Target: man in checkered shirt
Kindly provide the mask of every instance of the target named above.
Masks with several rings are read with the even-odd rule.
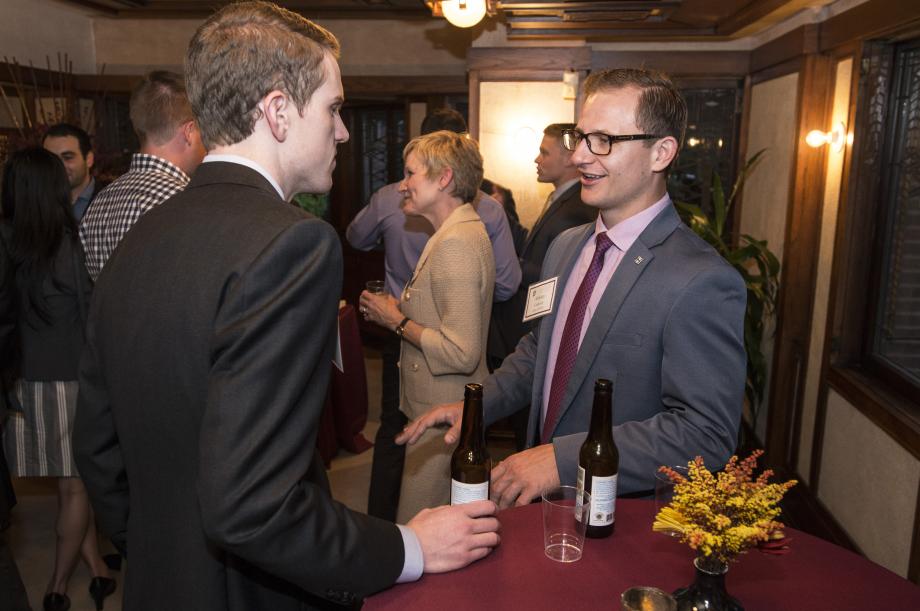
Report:
[[[185,188],[189,181],[189,176],[201,162],[205,153],[197,125],[194,120],[181,74],[163,71],[154,71],[147,74],[133,92],[130,101],[130,118],[140,143],[140,151],[133,155],[129,171],[114,181],[95,198],[82,220],[80,227],[80,236],[85,252],[88,271],[94,282],[124,235],[142,215]]]

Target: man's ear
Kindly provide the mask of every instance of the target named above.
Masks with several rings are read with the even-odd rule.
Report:
[[[664,171],[671,163],[676,158],[679,148],[677,141],[673,136],[667,136],[655,142],[651,148],[652,162],[652,171],[657,172]]]
[[[89,172],[94,168],[95,159],[93,151],[89,151],[86,156],[85,159],[88,170]]]
[[[196,124],[194,120],[190,120],[182,125],[181,130],[186,146],[192,146],[194,143],[193,133],[196,128]]]
[[[277,90],[273,90],[266,95],[259,104],[260,109],[272,134],[278,142],[285,142],[290,125],[291,113],[296,111],[294,105],[287,95],[281,91]]]

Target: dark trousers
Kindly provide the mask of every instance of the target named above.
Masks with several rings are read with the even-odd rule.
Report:
[[[375,438],[368,502],[368,515],[395,522],[397,513],[401,481],[405,459],[405,446],[397,445],[394,440],[408,422],[408,418],[399,410],[399,362],[401,340],[394,334],[382,349],[382,379],[381,422]]]

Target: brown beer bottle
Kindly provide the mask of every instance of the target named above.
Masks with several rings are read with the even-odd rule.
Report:
[[[489,490],[491,467],[491,459],[485,444],[482,397],[482,388],[480,384],[470,383],[465,386],[465,393],[460,440],[451,457],[451,506],[489,498]]]
[[[613,385],[611,381],[606,379],[596,379],[594,391],[594,401],[588,435],[580,450],[577,483],[577,498],[580,499],[586,490],[591,496],[591,504],[586,532],[586,537],[603,538],[613,534],[615,523],[615,506],[619,457],[618,450],[613,438],[612,429],[612,403]]]

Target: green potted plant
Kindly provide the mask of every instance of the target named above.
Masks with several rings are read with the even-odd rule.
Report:
[[[713,171],[711,192],[712,214],[707,214],[700,206],[683,202],[674,202],[681,216],[691,229],[712,246],[740,273],[745,282],[747,290],[747,302],[744,326],[744,336],[747,359],[747,371],[745,394],[751,413],[751,428],[756,430],[758,414],[763,399],[767,374],[767,366],[762,347],[766,324],[775,311],[779,279],[780,263],[768,246],[766,240],[759,240],[747,234],[740,234],[736,245],[726,233],[726,222],[732,207],[747,177],[765,153],[765,149],[759,151],[748,160],[740,171],[727,200],[718,173]]]

